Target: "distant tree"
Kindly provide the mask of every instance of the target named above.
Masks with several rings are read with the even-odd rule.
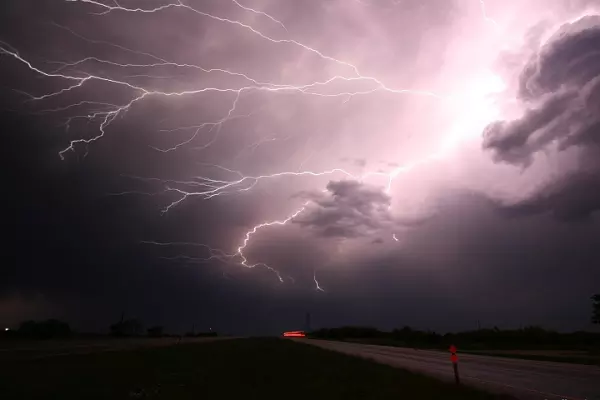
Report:
[[[163,336],[163,327],[161,326],[154,326],[152,327],[147,329],[148,336],[153,337],[159,337]]]
[[[596,294],[591,297],[591,298],[593,302],[592,317],[592,323],[596,324],[600,324],[600,294]]]

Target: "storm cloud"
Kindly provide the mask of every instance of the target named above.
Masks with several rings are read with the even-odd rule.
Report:
[[[509,215],[516,216],[523,216],[544,213],[550,213],[555,217],[562,220],[579,220],[584,219],[600,209],[600,173],[590,173],[580,172],[576,174],[568,175],[558,180],[550,182],[544,186],[532,197],[513,205],[501,207],[501,210]]]
[[[590,214],[600,208],[600,199],[598,195],[598,177],[600,173],[600,165],[597,161],[600,152],[600,17],[590,16],[562,25],[540,48],[530,59],[520,74],[518,98],[526,110],[519,118],[494,122],[485,129],[483,145],[492,155],[495,161],[530,167],[536,156],[544,151],[549,158],[567,150],[572,150],[577,163],[575,170],[554,178],[539,187],[538,191],[513,208],[521,211],[540,212],[547,211],[564,218],[577,217]]]
[[[405,325],[441,330],[474,328],[479,318],[484,326],[506,327],[537,323],[564,330],[587,327],[589,295],[597,290],[600,237],[594,211],[599,205],[598,111],[600,70],[597,17],[578,19],[590,1],[536,0],[513,2],[487,1],[484,15],[479,1],[417,0],[396,1],[190,0],[108,1],[5,0],[0,15],[0,120],[10,177],[3,188],[11,205],[5,209],[8,261],[0,267],[0,323],[18,324],[19,319],[57,317],[71,321],[75,329],[103,331],[123,313],[177,332],[209,328],[239,334],[271,334],[301,328],[309,311],[315,327],[355,324],[392,328]],[[503,48],[513,52],[514,58],[504,58]],[[58,155],[74,141],[73,149]]]
[[[321,236],[330,237],[353,238],[372,235],[378,231],[390,227],[393,223],[393,219],[389,210],[391,197],[384,192],[384,188],[350,180],[343,181],[333,181],[328,184],[326,194],[313,194],[312,204],[307,206],[308,211],[292,221],[304,227],[311,228]]]

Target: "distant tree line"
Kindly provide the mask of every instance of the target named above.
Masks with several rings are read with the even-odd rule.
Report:
[[[28,320],[21,323],[17,329],[11,329],[7,328],[0,331],[0,338],[41,339],[50,339],[67,338],[75,336],[79,337],[104,336],[99,334],[95,334],[77,333],[73,331],[68,323],[55,319],[47,319],[49,320],[38,321]],[[182,335],[176,335],[165,333],[164,327],[159,325],[152,326],[144,331],[142,322],[138,319],[134,318],[128,319],[122,317],[119,321],[112,324],[109,327],[110,336],[119,337],[141,337],[145,336],[157,338],[160,337],[179,337]],[[188,332],[183,336],[190,337],[214,337],[219,336],[217,332],[211,330],[207,332]]]
[[[396,329],[390,332],[382,331],[372,327],[347,326],[339,328],[322,329],[308,333],[309,337],[334,340],[357,341],[401,346],[416,347],[442,348],[453,344],[466,349],[489,348],[505,348],[509,349],[528,348],[600,348],[600,333],[580,331],[569,333],[560,333],[535,326],[530,326],[514,330],[502,330],[496,327],[489,329],[483,329],[454,333],[439,334],[433,331],[423,331],[413,329],[407,326],[401,329]],[[596,294],[591,297],[592,303],[592,310],[591,323],[600,324],[600,294]]]
[[[508,349],[529,348],[581,348],[600,347],[600,333],[585,332],[561,333],[544,329],[540,327],[532,326],[514,330],[502,330],[496,327],[492,329],[483,329],[454,333],[439,334],[433,331],[424,331],[413,329],[407,326],[401,329],[396,329],[390,332],[383,331],[369,327],[346,327],[318,330],[310,333],[309,337],[324,339],[366,342],[376,344],[428,348],[446,348],[452,344],[466,349],[489,348]]]

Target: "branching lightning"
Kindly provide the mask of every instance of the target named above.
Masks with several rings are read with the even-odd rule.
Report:
[[[254,9],[241,4],[237,1],[236,0],[232,0],[237,6],[247,11],[260,15],[262,15],[269,19],[280,26],[287,32],[289,32],[288,31],[285,25],[280,21],[276,19],[270,15],[264,12],[260,11]]]
[[[242,178],[230,181],[213,179],[206,177],[200,176],[191,181],[166,180],[155,178],[130,177],[130,178],[145,181],[155,181],[167,185],[162,193],[170,192],[174,192],[180,195],[179,199],[172,202],[161,211],[165,214],[171,209],[190,197],[198,197],[205,200],[224,195],[249,191],[258,184],[262,180],[293,176],[297,177],[304,176],[310,176],[314,177],[330,175],[338,173],[348,177],[356,179],[357,177],[342,169],[335,169],[321,172],[305,171],[298,172],[286,171],[268,175],[252,176],[243,176],[239,171],[228,170],[241,176]],[[265,226],[276,225],[282,225],[288,222],[289,218],[281,222],[266,223]],[[200,187],[206,189],[194,191],[188,188],[191,187]],[[254,228],[260,228],[263,226],[258,226]],[[296,212],[293,217],[297,216]]]
[[[347,70],[349,75],[335,75],[324,80],[302,84],[261,81],[244,73],[223,68],[206,68],[200,65],[172,61],[151,53],[140,51],[113,43],[88,38],[67,27],[55,24],[58,29],[64,30],[87,43],[110,46],[135,56],[144,57],[148,62],[124,63],[92,56],[76,60],[49,62],[54,67],[48,70],[34,64],[7,43],[0,42],[0,56],[11,58],[39,76],[65,82],[61,89],[40,94],[26,94],[28,103],[42,103],[76,93],[93,82],[125,89],[131,93],[128,101],[116,103],[82,100],[64,106],[44,109],[37,112],[42,114],[82,111],[68,117],[65,126],[69,128],[73,120],[82,119],[98,124],[98,131],[91,137],[72,140],[58,155],[64,159],[66,152],[76,151],[77,146],[90,144],[102,138],[115,120],[125,114],[138,103],[150,97],[190,97],[207,94],[232,97],[230,106],[224,114],[212,121],[207,121],[190,126],[181,126],[162,131],[169,133],[178,132],[190,132],[188,138],[165,148],[150,146],[158,152],[174,152],[183,147],[190,147],[204,131],[210,135],[209,140],[194,149],[205,150],[219,140],[219,133],[224,124],[240,118],[249,118],[251,114],[237,114],[238,104],[245,93],[258,91],[274,95],[281,93],[295,93],[302,96],[339,97],[347,101],[355,96],[365,96],[383,92],[391,94],[425,96],[447,102],[455,101],[455,97],[430,91],[391,88],[375,77],[363,75],[355,64],[324,54],[319,50],[294,39],[273,37],[253,26],[242,21],[212,14],[193,7],[180,0],[152,8],[128,8],[116,2],[112,6],[96,0],[64,0],[93,8],[95,15],[106,17],[113,13],[157,14],[171,10],[178,10],[234,27],[259,38],[272,45],[284,45],[293,46]],[[178,197],[163,208],[161,213],[166,213],[191,197],[207,200],[221,196],[239,194],[251,190],[262,181],[298,177],[339,176],[363,181],[377,175],[387,178],[386,192],[390,192],[394,180],[399,176],[427,163],[443,158],[452,148],[443,144],[441,148],[424,157],[398,167],[389,172],[370,172],[357,176],[342,168],[334,168],[322,171],[307,171],[301,165],[299,171],[283,171],[254,176],[216,165],[211,166],[233,175],[234,179],[218,179],[207,176],[198,176],[188,180],[169,180],[150,177],[128,176],[131,180],[162,185],[163,189],[156,192],[139,191],[135,190],[112,194],[117,195],[137,194],[150,196],[171,194]],[[90,72],[97,66],[110,67],[122,71],[144,69],[152,70],[167,67],[174,69],[193,70],[203,74],[220,74],[231,78],[231,86],[209,87],[191,87],[183,91],[159,91],[134,82],[136,78],[155,75],[127,75],[121,78]],[[244,254],[253,236],[264,229],[285,225],[306,210],[310,202],[305,202],[284,218],[259,223],[247,231],[241,243],[233,253],[198,243],[143,241],[141,244],[174,248],[191,247],[200,249],[206,254],[203,258],[180,255],[166,259],[199,262],[215,260],[225,263],[234,263],[249,268],[262,267],[274,271],[280,282],[285,282],[278,270],[262,262],[251,263]],[[269,20],[280,28],[281,33],[288,36],[290,32],[283,22],[267,13],[233,0],[231,1],[238,9]],[[371,88],[357,90],[351,89],[353,83],[369,83]],[[480,0],[481,10],[485,20],[497,26],[487,15],[484,1]],[[314,270],[313,278],[317,291],[323,292]],[[346,90],[334,90],[339,82],[349,85]],[[394,233],[393,240],[399,241]]]
[[[193,257],[181,255],[178,255],[174,257],[165,258],[165,259],[178,260],[182,260],[198,262],[205,262],[216,259],[224,263],[231,263],[231,260],[236,257],[236,254],[228,254],[220,249],[216,249],[204,244],[185,242],[167,242],[145,241],[141,241],[142,244],[170,247],[196,247],[204,249],[208,252],[208,257]]]

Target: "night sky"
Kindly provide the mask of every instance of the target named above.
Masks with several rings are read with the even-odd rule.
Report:
[[[0,5],[0,122],[7,179],[3,181],[6,256],[0,271],[0,324],[16,327],[22,319],[61,318],[82,331],[104,331],[122,315],[140,318],[146,326],[163,325],[171,332],[211,329],[234,334],[271,334],[304,327],[304,313],[311,312],[313,328],[369,324],[386,330],[406,325],[445,332],[495,326],[509,328],[537,324],[560,331],[590,328],[591,295],[600,289],[600,10],[596,1],[406,0],[7,0]]]

